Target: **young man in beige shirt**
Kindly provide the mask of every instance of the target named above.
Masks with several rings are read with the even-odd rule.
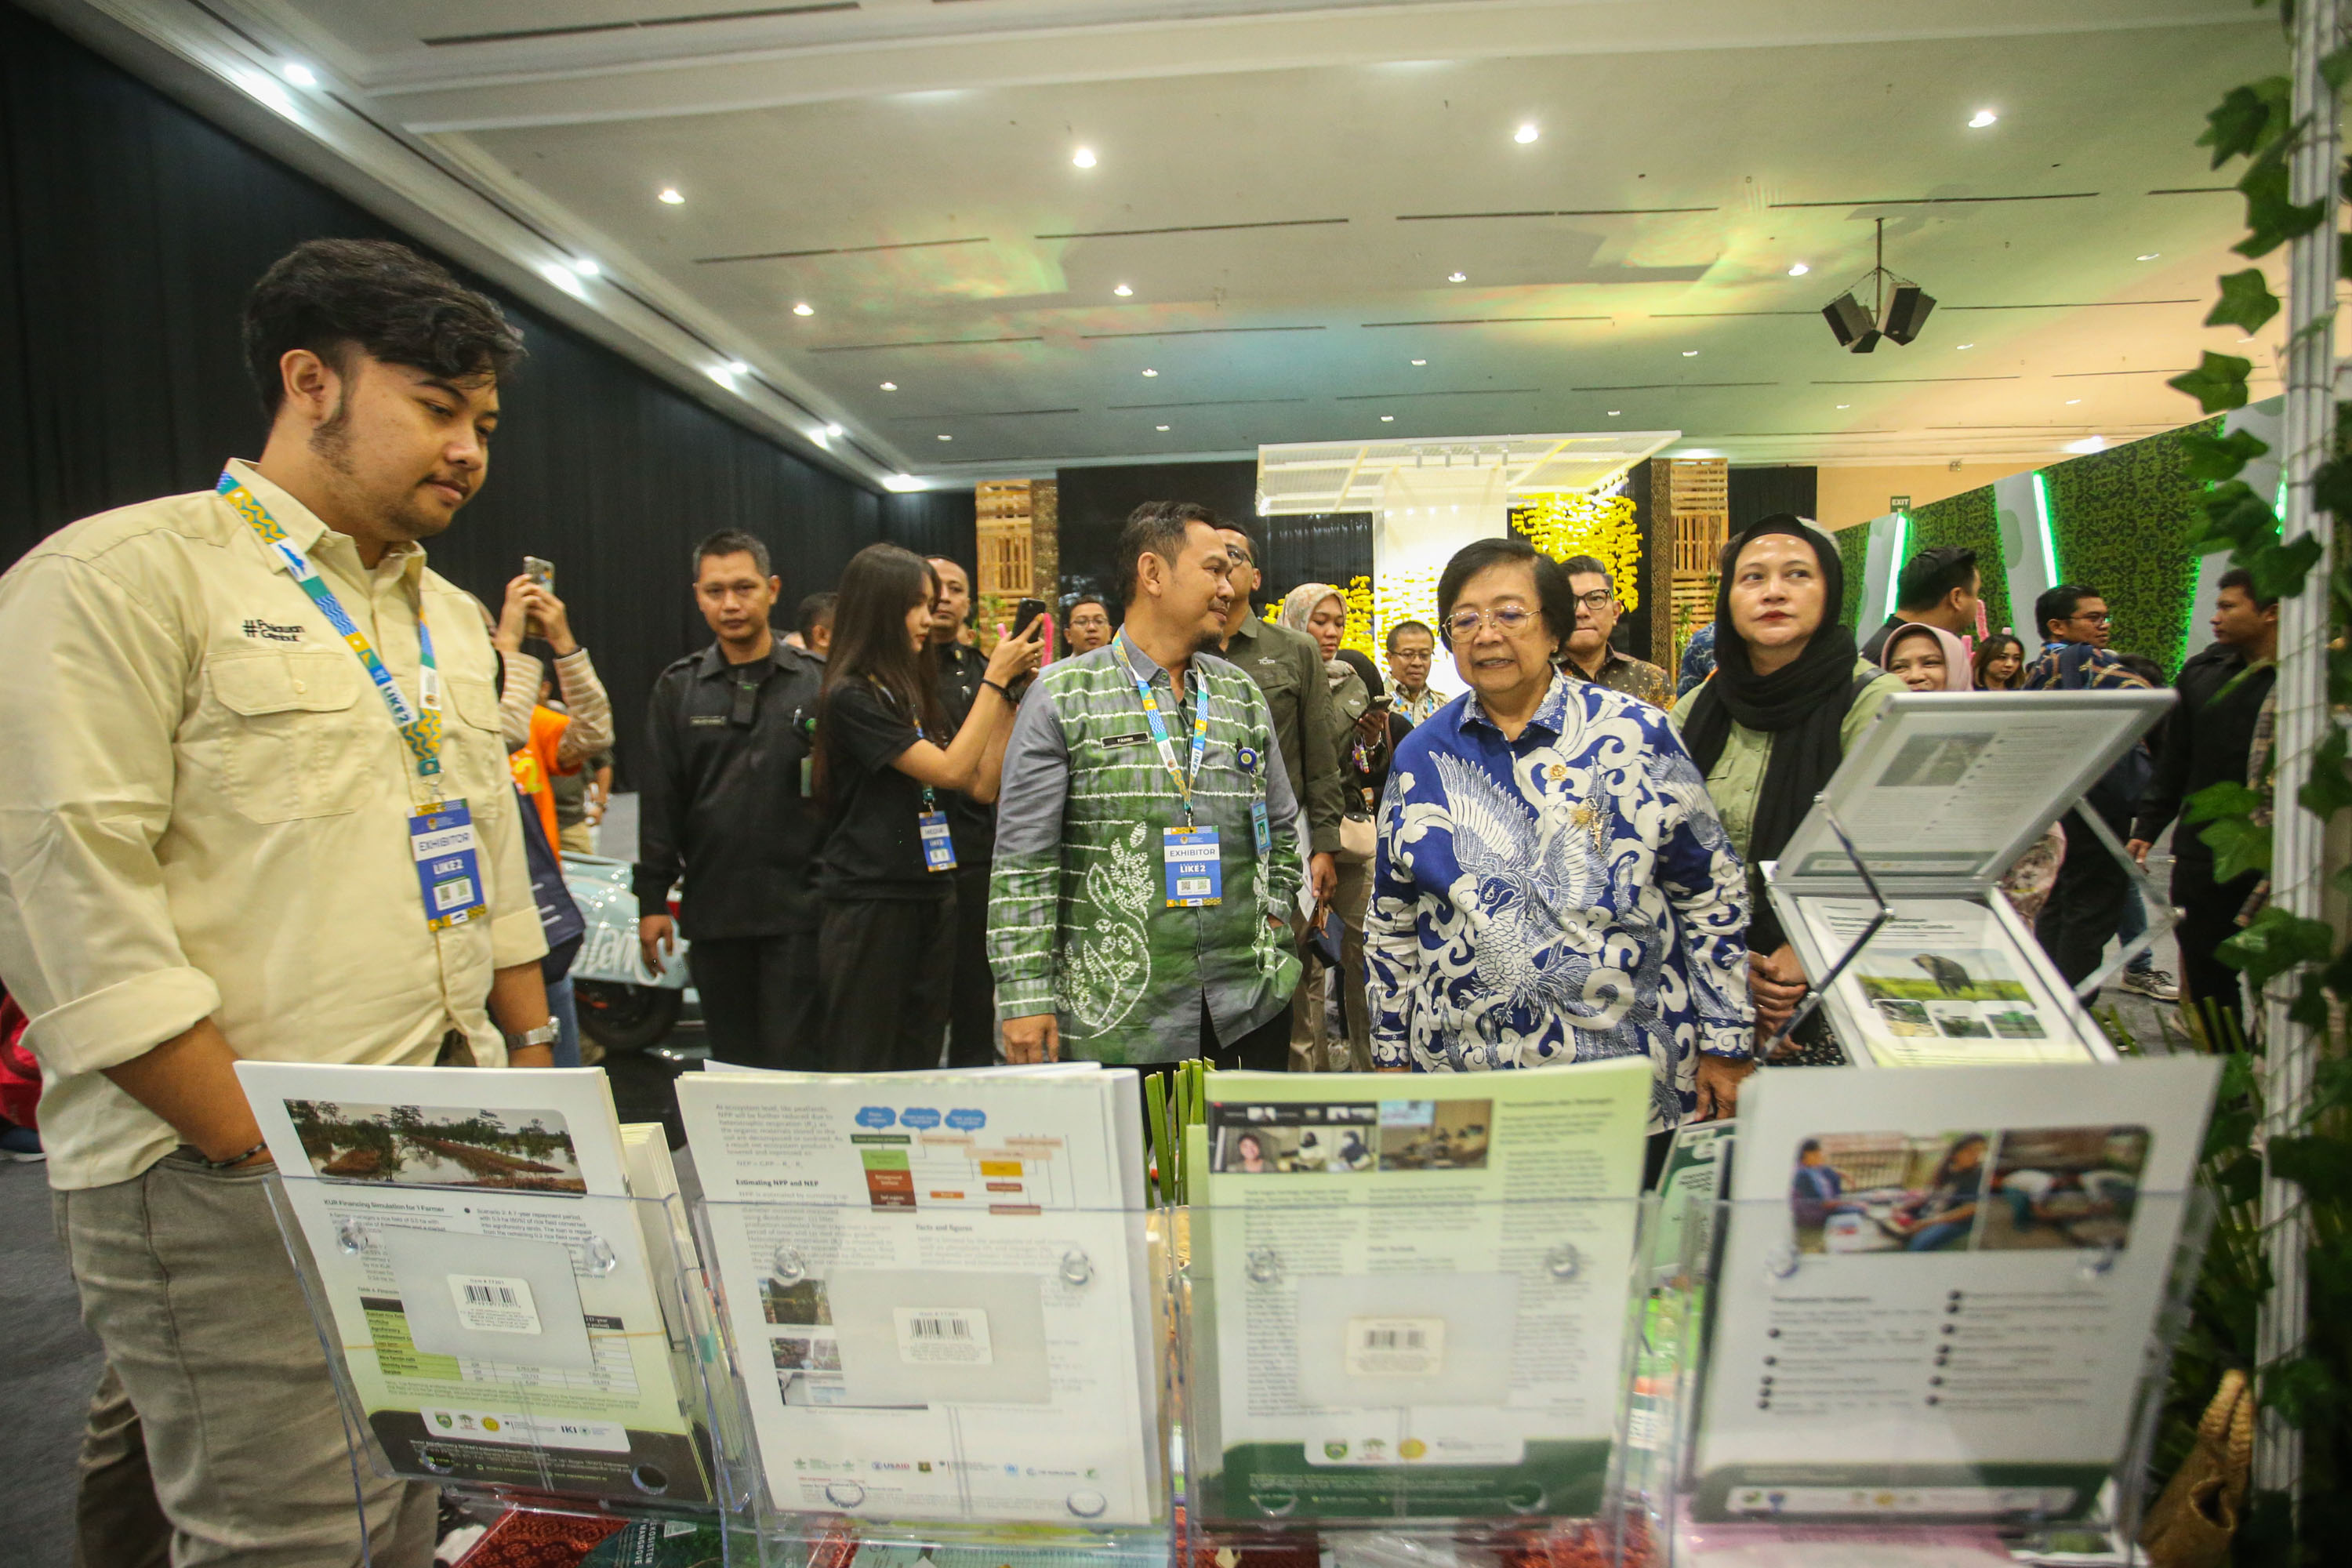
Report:
[[[264,1141],[232,1070],[238,1058],[427,1066],[446,1052],[486,1065],[546,1066],[551,1035],[538,963],[544,950],[507,766],[491,650],[468,597],[426,567],[421,542],[442,532],[484,479],[499,377],[520,355],[520,340],[490,303],[396,244],[331,239],[304,245],[272,267],[247,300],[244,343],[271,426],[258,462],[231,461],[216,489],[139,503],[62,528],[0,579],[0,634],[13,673],[0,687],[0,972],[32,1019],[26,1038],[49,1083],[41,1116],[60,1228],[89,1323],[108,1358],[83,1445],[78,1563],[310,1568],[361,1560],[354,1489],[363,1494],[373,1563],[423,1568],[434,1549],[434,1495],[352,1465],[327,1367],[268,1203]],[[447,823],[462,801],[476,840],[471,869],[428,879],[411,845],[420,822]]]

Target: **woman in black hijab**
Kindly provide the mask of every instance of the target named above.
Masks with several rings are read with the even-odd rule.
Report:
[[[1843,563],[1835,543],[1811,521],[1780,513],[1753,524],[1730,539],[1723,552],[1715,622],[1718,629],[1714,676],[1678,701],[1672,714],[1734,844],[1750,868],[1750,982],[1759,1046],[1785,1024],[1805,994],[1805,976],[1763,893],[1758,865],[1776,858],[1855,740],[1904,683],[1860,657],[1852,630],[1839,621],[1843,600]]]

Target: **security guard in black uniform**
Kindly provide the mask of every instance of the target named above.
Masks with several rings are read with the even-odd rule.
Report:
[[[635,875],[641,945],[649,969],[675,942],[668,894],[682,874],[685,888],[677,916],[713,1054],[720,1061],[760,1068],[816,1069],[824,1061],[816,959],[818,914],[811,881],[811,862],[823,837],[824,816],[813,796],[810,758],[824,661],[777,640],[768,620],[781,585],[761,540],[730,530],[703,540],[695,555],[697,600],[718,641],[664,669],[648,703],[646,749],[640,781],[640,839]]]

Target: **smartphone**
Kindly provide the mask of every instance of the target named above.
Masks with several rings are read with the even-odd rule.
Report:
[[[1394,697],[1386,694],[1370,699],[1369,706],[1371,709],[1385,711],[1391,708]]]
[[[1043,601],[1034,597],[1024,597],[1018,602],[1013,621],[1013,635],[1019,635],[1025,631],[1033,620],[1047,615],[1046,606]]]
[[[554,571],[553,563],[542,558],[527,555],[523,559],[523,574],[551,594]],[[530,637],[544,637],[546,633],[534,615],[526,618],[525,635]]]

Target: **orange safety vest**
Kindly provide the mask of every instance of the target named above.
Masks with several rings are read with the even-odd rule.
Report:
[[[564,768],[556,763],[558,745],[570,722],[569,717],[540,704],[531,710],[530,738],[524,746],[509,752],[509,765],[518,787],[534,802],[550,850],[561,856],[553,795],[549,781],[555,774],[570,775],[578,773],[584,763]]]

